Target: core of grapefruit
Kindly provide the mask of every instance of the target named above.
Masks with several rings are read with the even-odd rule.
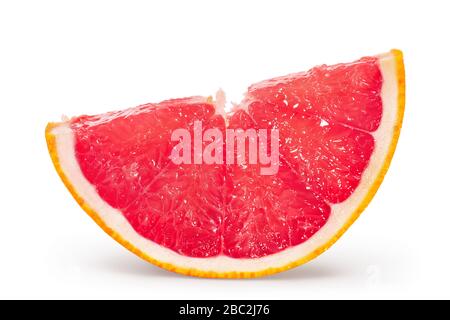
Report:
[[[328,249],[347,229],[367,206],[381,183],[391,161],[399,135],[403,116],[405,91],[403,59],[401,51],[393,50],[388,53],[364,58],[354,62],[330,66],[322,65],[307,71],[267,80],[250,86],[242,102],[230,112],[224,114],[222,103],[207,97],[192,97],[147,104],[121,111],[92,116],[79,116],[66,121],[47,124],[46,137],[50,156],[60,177],[78,203],[104,231],[132,252],[155,265],[183,274],[206,277],[256,277],[283,271],[307,262]],[[195,121],[201,121],[204,128],[217,128],[222,131],[228,128],[278,128],[280,159],[277,174],[262,176],[257,165],[235,164],[176,164],[169,158],[175,143],[170,134],[179,127],[191,130]]]

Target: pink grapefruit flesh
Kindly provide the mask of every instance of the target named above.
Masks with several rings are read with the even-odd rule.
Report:
[[[357,216],[373,195],[387,169],[397,138],[403,110],[403,67],[399,50],[388,54],[360,59],[355,62],[330,66],[322,65],[308,71],[268,80],[250,86],[243,102],[224,118],[210,98],[196,97],[176,99],[100,115],[76,117],[67,122],[49,126],[47,130],[49,149],[58,171],[79,202],[79,198],[93,211],[103,228],[128,248],[147,260],[172,270],[200,276],[250,276],[267,274],[283,270],[308,260],[331,245]],[[280,129],[280,166],[276,175],[260,175],[259,165],[217,164],[175,164],[168,158],[175,143],[170,138],[174,129],[185,128],[192,132],[194,121],[202,121],[203,129],[218,128],[223,132],[228,128]],[[283,264],[274,263],[278,258]]]

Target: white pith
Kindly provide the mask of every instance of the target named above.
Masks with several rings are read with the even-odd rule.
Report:
[[[121,212],[108,205],[97,193],[94,186],[90,184],[84,176],[75,157],[74,138],[73,133],[68,124],[62,124],[52,129],[51,133],[56,137],[56,148],[61,168],[75,189],[76,193],[96,212],[106,225],[117,233],[123,238],[145,254],[163,263],[167,263],[181,268],[220,272],[256,272],[271,268],[276,268],[285,266],[307,256],[318,248],[326,244],[347,223],[366,195],[373,182],[377,178],[386,158],[393,137],[395,125],[397,121],[398,96],[396,62],[392,53],[380,56],[379,62],[383,78],[382,92],[383,110],[382,120],[378,129],[372,133],[376,142],[373,154],[358,186],[352,195],[342,203],[332,205],[330,217],[326,224],[306,242],[269,256],[255,259],[236,259],[225,256],[220,256],[209,258],[196,258],[183,256],[161,246],[139,235],[124,217]]]

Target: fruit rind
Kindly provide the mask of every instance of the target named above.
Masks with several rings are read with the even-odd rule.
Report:
[[[49,152],[55,168],[61,179],[69,191],[77,202],[90,217],[110,236],[130,251],[145,260],[155,265],[170,271],[186,275],[210,278],[251,278],[265,276],[288,270],[305,263],[313,259],[325,251],[335,243],[345,232],[349,228],[371,201],[382,182],[391,162],[397,143],[400,133],[404,113],[405,101],[405,76],[404,71],[403,56],[401,51],[394,49],[388,54],[392,55],[395,61],[397,88],[397,107],[396,118],[391,139],[388,150],[385,156],[382,166],[362,200],[340,229],[325,243],[306,255],[297,260],[286,264],[281,267],[269,268],[253,272],[249,271],[239,272],[241,271],[220,272],[181,267],[177,265],[161,261],[150,256],[125,239],[118,233],[108,226],[97,212],[89,206],[87,202],[81,197],[62,168],[57,147],[57,140],[53,130],[65,123],[49,123],[46,128],[45,133]]]

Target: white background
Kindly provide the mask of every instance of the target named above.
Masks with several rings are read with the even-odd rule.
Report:
[[[0,1],[0,151],[0,298],[267,298],[449,298],[450,275],[449,238],[450,215],[449,202],[450,177],[449,128],[450,59],[448,1],[260,1]],[[47,122],[58,120],[62,114],[72,115],[101,112],[174,97],[213,94],[221,86],[235,102],[250,83],[270,77],[307,69],[317,64],[343,62],[386,51],[394,47],[404,50],[407,76],[407,102],[404,126],[393,162],[384,182],[368,209],[336,245],[311,263],[288,272],[262,279],[248,280],[214,280],[191,278],[170,273],[141,261],[103,233],[75,203],[54,171],[45,144],[44,129]]]

